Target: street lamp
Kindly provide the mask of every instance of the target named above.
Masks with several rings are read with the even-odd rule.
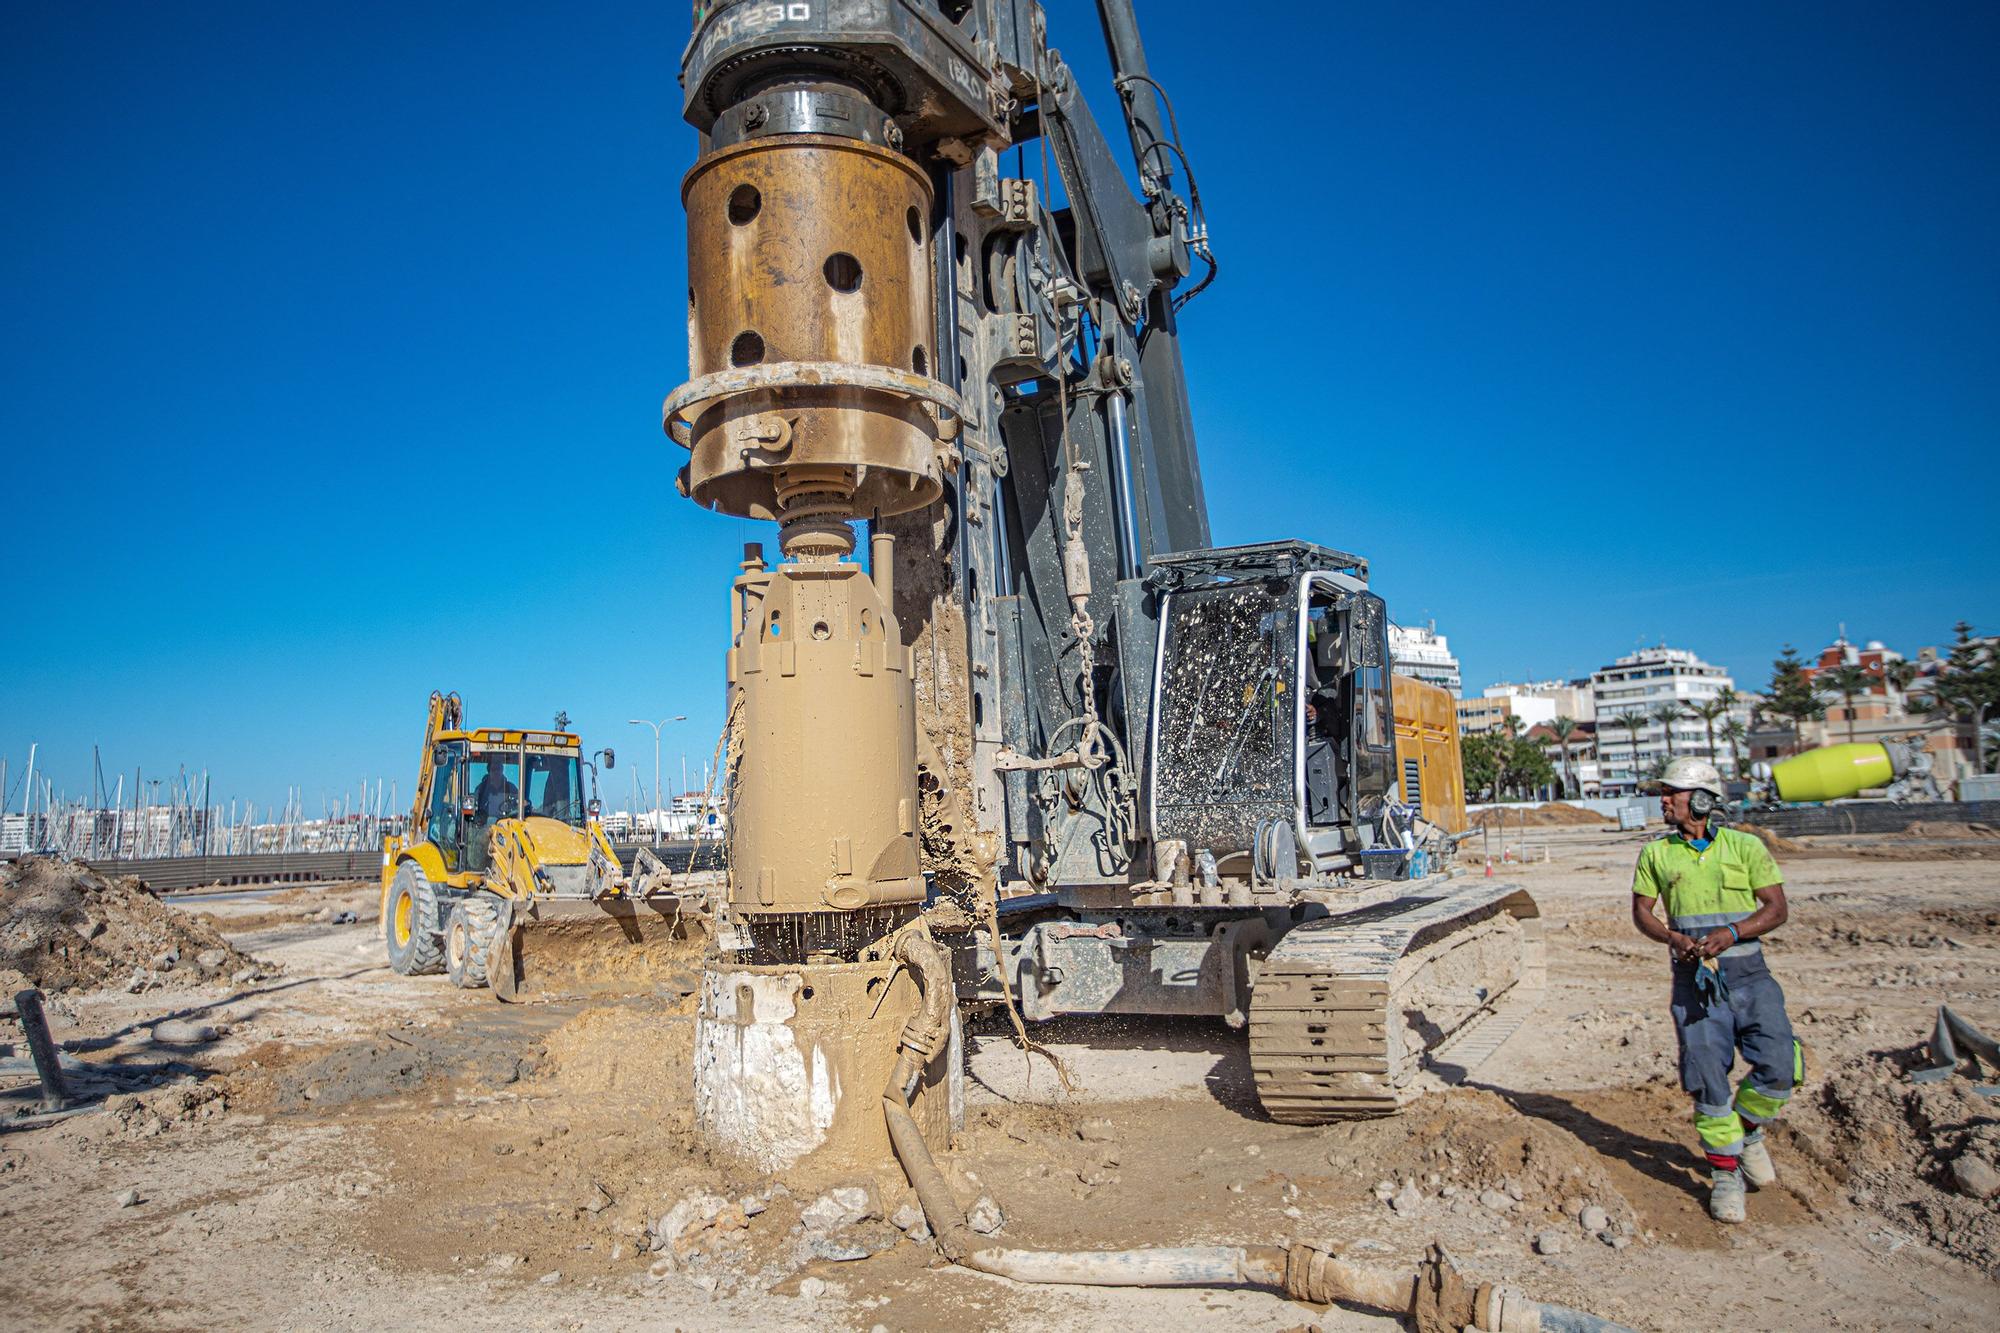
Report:
[[[646,725],[652,728],[655,734],[655,778],[654,799],[653,846],[658,847],[660,840],[659,832],[660,814],[659,792],[660,770],[660,739],[663,726],[673,722],[687,721],[686,715],[677,715],[657,722],[644,719],[629,719],[627,725]]]

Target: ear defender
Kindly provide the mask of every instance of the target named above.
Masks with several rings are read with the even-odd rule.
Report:
[[[1696,789],[1690,792],[1689,810],[1693,817],[1704,818],[1713,813],[1718,803],[1716,798],[1706,790]]]

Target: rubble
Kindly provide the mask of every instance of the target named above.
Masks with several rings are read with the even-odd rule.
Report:
[[[1004,1216],[998,1204],[989,1196],[981,1196],[967,1213],[967,1222],[973,1231],[985,1235],[998,1233],[1004,1225]]]
[[[809,1232],[824,1234],[863,1221],[875,1214],[869,1191],[861,1187],[843,1187],[830,1190],[801,1211],[800,1220]]]
[[[1993,1182],[1993,1163],[2000,1160],[2000,1124],[1993,1100],[1979,1095],[1969,1079],[1955,1078],[1933,1083],[1912,1083],[1907,1075],[1929,1063],[1926,1052],[1915,1042],[1901,1051],[1866,1054],[1840,1067],[1798,1097],[1777,1124],[1789,1148],[1845,1184],[1853,1202],[1877,1212],[1941,1251],[1961,1257],[1990,1273],[2000,1273],[2000,1214],[1978,1190]]]
[[[1951,1163],[1952,1177],[1960,1193],[1977,1200],[1987,1200],[2000,1193],[2000,1174],[1990,1162],[1966,1152]]]
[[[107,879],[80,863],[32,855],[0,868],[0,967],[21,974],[31,986],[52,992],[122,985],[131,994],[165,986],[191,987],[224,971],[258,966],[257,960],[235,951],[209,921],[162,902],[136,878]],[[197,962],[192,968],[179,965],[190,957]]]

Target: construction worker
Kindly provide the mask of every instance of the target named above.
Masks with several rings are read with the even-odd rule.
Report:
[[[488,758],[486,772],[474,792],[475,820],[487,824],[514,815],[518,790],[506,774],[505,761],[498,758]]]
[[[1693,1097],[1695,1126],[1711,1169],[1710,1215],[1720,1222],[1739,1223],[1746,1219],[1745,1184],[1765,1188],[1777,1180],[1763,1130],[1789,1098],[1800,1074],[1800,1056],[1785,1009],[1782,990],[1765,963],[1760,938],[1785,923],[1788,914],[1781,873],[1763,842],[1751,835],[1715,824],[1714,813],[1725,797],[1720,774],[1712,764],[1691,757],[1671,759],[1660,779],[1661,812],[1669,831],[1643,848],[1633,880],[1632,921],[1642,935],[1669,946],[1673,960],[1671,1009],[1679,1045],[1681,1086]],[[1739,1051],[1750,1068],[1732,1096],[1729,1079]],[[1655,902],[1665,907],[1665,923],[1655,913]]]

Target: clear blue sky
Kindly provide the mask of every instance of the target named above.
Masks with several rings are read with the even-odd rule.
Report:
[[[7,650],[0,658],[0,744],[16,781],[31,739],[60,787],[86,792],[93,741],[112,771],[209,768],[217,796],[273,801],[295,782],[310,802],[378,775],[409,785],[426,691],[459,688],[475,719],[544,722],[558,709],[651,775],[651,736],[625,718],[689,714],[669,735],[667,769],[709,752],[720,719],[727,582],[741,541],[769,535],[676,498],[658,402],[685,374],[680,180],[695,143],[675,111],[688,5],[15,4],[0,42],[0,333]],[[1906,650],[1947,639],[1955,618],[2000,627],[1994,441],[2000,425],[2000,10],[1988,4],[1307,5],[1232,25],[1226,7],[1141,4],[1154,71],[1174,94],[1224,269],[1186,315],[1191,390],[1218,541],[1300,536],[1368,553],[1399,620],[1435,618],[1464,659],[1468,681],[1585,673],[1644,639],[1693,648],[1760,685],[1780,644],[1877,637]],[[1052,25],[1100,108],[1109,102],[1094,15],[1057,3]],[[621,805],[630,791],[623,763],[605,794]]]

